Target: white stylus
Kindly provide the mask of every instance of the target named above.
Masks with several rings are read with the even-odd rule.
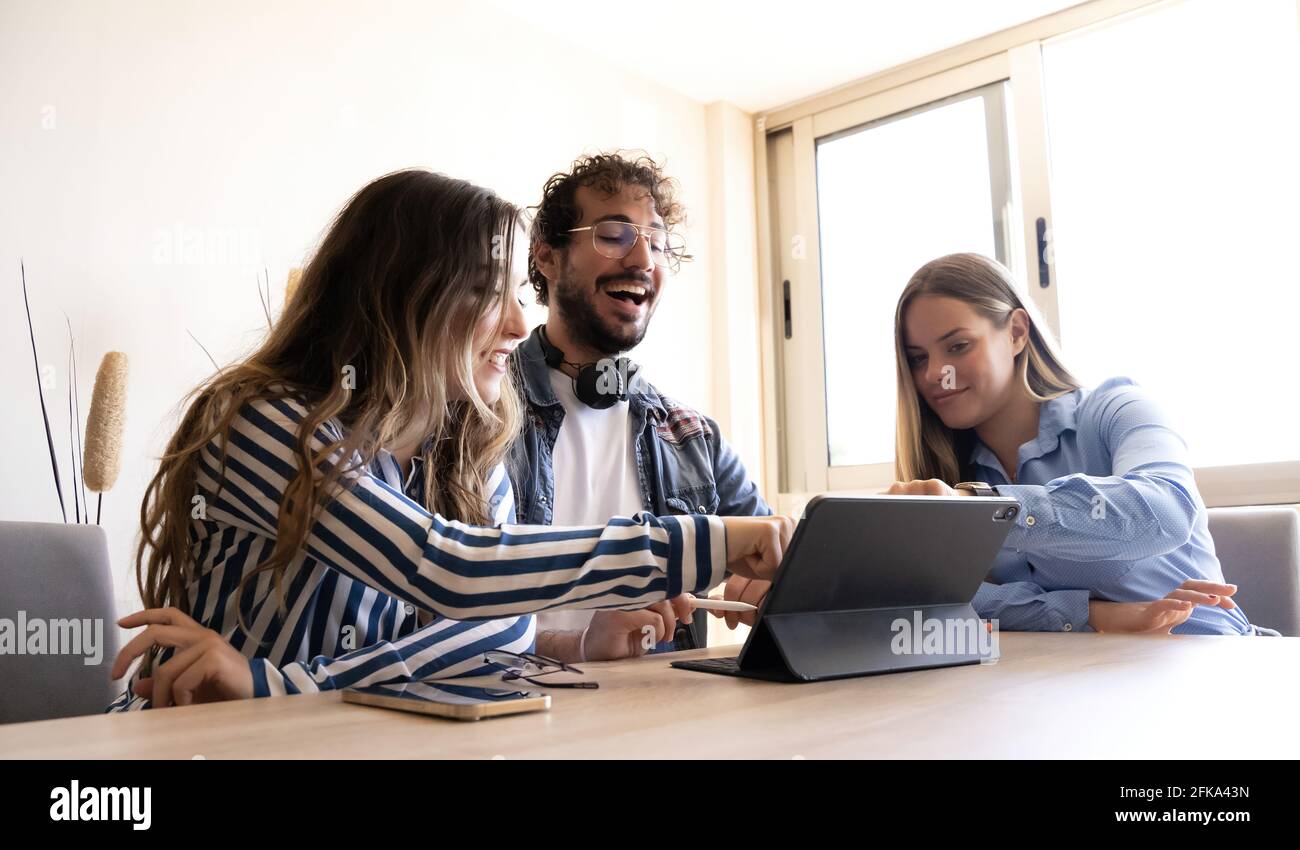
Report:
[[[743,612],[750,612],[758,610],[756,606],[748,603],[724,600],[706,597],[692,597],[691,604],[693,608],[724,611]]]

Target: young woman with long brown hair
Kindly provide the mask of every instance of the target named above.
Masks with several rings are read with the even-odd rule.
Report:
[[[720,583],[727,568],[742,575],[771,576],[793,527],[788,519],[637,515],[589,528],[513,526],[513,501],[502,460],[519,427],[520,405],[507,372],[507,357],[526,334],[519,294],[528,285],[524,252],[516,249],[520,211],[488,190],[434,173],[410,170],[384,176],[361,189],[338,215],[265,342],[248,358],[219,372],[193,393],[143,501],[137,573],[145,609],[122,619],[123,627],[148,626],[124,646],[111,674],[118,679],[136,657],[147,657],[110,711],[484,672],[483,652],[534,648],[533,612],[562,607],[642,608]],[[657,621],[656,641],[670,633],[671,608]],[[640,631],[640,621],[615,622],[612,627]]]

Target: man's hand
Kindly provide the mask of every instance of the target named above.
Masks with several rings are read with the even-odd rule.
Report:
[[[740,601],[760,607],[771,587],[771,581],[747,578],[733,574],[724,585],[724,599],[728,601]],[[711,614],[725,619],[728,628],[734,630],[739,623],[753,627],[757,615],[757,611],[745,612],[724,611],[710,610]]]
[[[640,656],[652,649],[659,642],[673,639],[678,621],[690,625],[693,616],[688,597],[683,595],[670,600],[662,601],[643,609],[630,611],[604,610],[595,612],[586,632],[585,645],[586,661],[598,661]]]

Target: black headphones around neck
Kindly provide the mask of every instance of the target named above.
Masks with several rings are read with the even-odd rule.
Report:
[[[550,341],[544,326],[540,326],[538,335],[546,364],[551,368],[559,370],[562,365],[570,365],[578,370],[577,376],[572,378],[574,392],[578,399],[591,408],[600,410],[609,408],[618,402],[627,400],[629,383],[640,367],[628,358],[621,356],[617,358],[606,358],[593,363],[579,364],[566,361],[563,352]]]

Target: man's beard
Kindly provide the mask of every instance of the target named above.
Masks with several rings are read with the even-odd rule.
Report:
[[[627,352],[636,347],[643,339],[656,304],[648,305],[644,326],[631,325],[603,318],[597,310],[593,302],[595,298],[605,297],[600,289],[595,287],[587,290],[576,282],[566,261],[561,275],[551,287],[555,305],[563,315],[569,334],[573,341],[606,355],[613,356]]]

